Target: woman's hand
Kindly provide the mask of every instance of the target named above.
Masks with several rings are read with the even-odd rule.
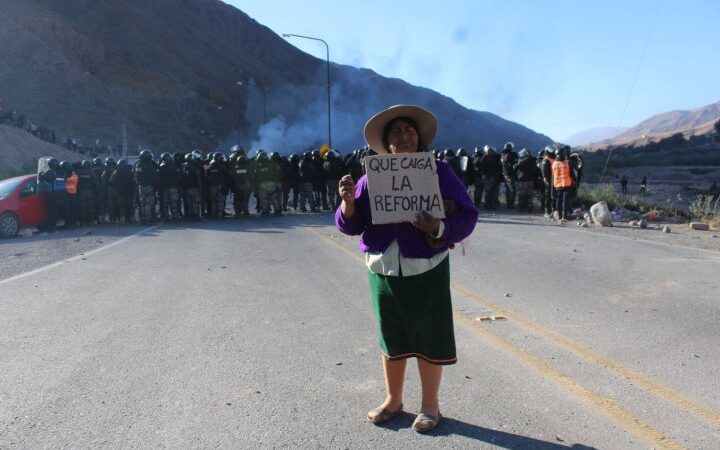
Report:
[[[349,219],[354,215],[355,209],[354,205],[355,195],[355,184],[351,175],[345,175],[340,180],[338,189],[341,199],[342,199],[341,208],[342,213],[345,219]]]
[[[434,237],[436,236],[439,230],[440,220],[433,217],[428,213],[423,211],[416,214],[414,221],[411,221],[412,224],[419,229],[429,234]]]
[[[340,196],[344,202],[354,204],[355,194],[355,185],[351,175],[345,175],[340,179],[339,184],[339,192]]]

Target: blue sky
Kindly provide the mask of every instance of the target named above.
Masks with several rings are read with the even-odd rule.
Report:
[[[328,42],[332,62],[372,69],[384,76],[401,78],[415,85],[427,87],[452,98],[466,107],[494,113],[560,140],[576,132],[596,127],[618,126],[629,98],[623,126],[631,126],[657,113],[678,109],[691,109],[720,101],[720,0],[641,0],[611,1],[529,0],[463,0],[396,2],[379,1],[347,2],[323,0],[291,1],[226,0],[278,34],[291,33],[320,37]],[[291,38],[290,43],[303,51],[324,59],[326,49],[321,43]],[[636,72],[637,82],[631,91]]]

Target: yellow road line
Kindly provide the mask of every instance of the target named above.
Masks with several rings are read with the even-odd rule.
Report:
[[[673,405],[683,411],[693,415],[711,426],[720,427],[720,412],[711,407],[700,402],[675,389],[669,387],[660,382],[629,367],[623,365],[581,343],[550,329],[471,291],[456,283],[450,283],[453,291],[478,304],[510,319],[529,330],[557,344],[567,350],[626,379],[641,389]],[[346,252],[355,256],[359,256],[315,229],[311,231],[331,242]]]
[[[595,409],[637,437],[663,449],[685,449],[683,445],[676,441],[669,438],[662,432],[652,427],[633,414],[616,403],[612,398],[603,397],[554,368],[540,358],[517,347],[505,339],[478,325],[455,310],[454,315],[458,321],[468,327],[476,333],[490,341],[497,347],[518,359],[532,369],[563,387],[569,392],[585,401]],[[318,230],[305,228],[310,232],[316,235],[352,257],[362,260],[360,255]],[[531,325],[545,329],[547,333],[551,333],[563,338],[568,342],[592,352],[578,343],[523,318],[522,324],[526,326]],[[479,303],[480,297],[469,291],[453,283],[452,288],[462,295]],[[512,315],[514,320],[518,322],[517,315],[498,307],[490,302],[483,306],[489,306],[502,312],[506,315]],[[647,378],[640,374],[636,374],[641,377]]]
[[[461,295],[512,320],[516,323],[528,329],[534,333],[552,341],[571,352],[626,379],[643,390],[672,404],[676,407],[695,416],[705,422],[716,427],[720,427],[720,412],[691,398],[679,391],[671,388],[631,368],[625,366],[572,339],[522,316],[470,291],[452,282],[452,289]]]
[[[618,404],[611,397],[604,397],[600,395],[554,368],[540,358],[523,350],[504,338],[499,336],[456,311],[453,315],[457,321],[463,324],[495,347],[517,359],[531,369],[556,383],[566,391],[586,402],[596,411],[602,414],[635,436],[653,445],[659,449],[686,449],[682,444],[670,438],[659,430],[654,428]]]

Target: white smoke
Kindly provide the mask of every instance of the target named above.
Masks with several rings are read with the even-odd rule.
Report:
[[[314,117],[311,115],[301,115],[305,120],[288,124],[287,120],[283,114],[270,119],[266,124],[260,125],[257,131],[258,138],[252,141],[249,150],[257,150],[262,149],[268,152],[276,151],[282,154],[286,154],[302,152],[310,148],[317,149],[325,141],[319,137],[323,129],[318,127],[317,120],[308,120],[307,117]]]

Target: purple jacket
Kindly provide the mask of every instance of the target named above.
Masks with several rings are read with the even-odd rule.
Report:
[[[449,166],[443,162],[437,162],[438,180],[442,198],[446,200],[452,200],[456,203],[457,211],[443,219],[445,228],[441,238],[446,243],[442,247],[436,248],[430,246],[427,241],[426,234],[408,222],[393,224],[374,225],[371,220],[370,203],[366,175],[360,178],[356,186],[355,197],[355,213],[351,219],[347,220],[343,217],[340,206],[336,211],[335,218],[337,228],[343,233],[349,235],[361,235],[359,247],[362,252],[383,253],[396,238],[402,255],[408,258],[427,258],[444,251],[448,248],[447,244],[460,242],[471,234],[476,224],[478,217],[478,213],[464,186]]]

